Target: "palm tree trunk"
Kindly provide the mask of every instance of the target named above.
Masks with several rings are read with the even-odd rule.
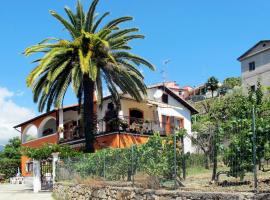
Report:
[[[86,75],[84,75],[83,80],[84,99],[83,106],[83,129],[85,137],[86,142],[85,151],[88,153],[93,153],[94,151],[94,145],[96,130],[96,114],[94,108],[94,99],[95,83]]]

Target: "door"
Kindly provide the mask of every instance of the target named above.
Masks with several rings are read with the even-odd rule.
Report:
[[[162,115],[162,126],[164,133],[165,134],[167,135],[171,133],[172,129],[172,125],[171,125],[173,118],[169,117],[171,116]]]
[[[53,184],[52,161],[53,160],[49,159],[47,160],[42,160],[40,164],[41,170],[40,169],[41,175],[41,189],[44,190],[51,190],[53,188]]]

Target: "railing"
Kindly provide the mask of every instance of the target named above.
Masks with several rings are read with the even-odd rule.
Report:
[[[105,119],[101,119],[97,121],[97,127],[96,135],[103,135],[113,133],[129,133],[143,135],[152,135],[157,132],[161,135],[165,135],[170,131],[167,125],[168,124],[155,121],[145,120],[140,118],[124,117],[118,117],[120,118]],[[82,129],[78,126],[73,126],[70,128],[66,128],[64,131],[64,138],[59,142],[62,143],[79,140],[85,138]]]
[[[60,141],[60,143],[62,143],[78,140],[83,139],[85,138],[84,133],[79,125],[77,125],[67,128],[64,129],[63,137]]]
[[[147,135],[152,135],[156,132],[158,132],[162,135],[165,135],[166,131],[166,124],[161,122],[146,120],[140,118],[126,117],[118,117],[120,118],[107,119],[109,120],[104,119],[98,120],[98,126],[97,124],[98,132],[97,130],[98,135],[103,134],[115,132],[124,132],[136,134]]]

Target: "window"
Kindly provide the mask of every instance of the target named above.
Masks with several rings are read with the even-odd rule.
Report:
[[[27,173],[29,173],[33,172],[33,162],[31,161],[29,161],[27,162],[25,167],[27,167],[25,169]]]
[[[167,94],[163,94],[162,97],[162,102],[168,104],[168,95]]]
[[[254,71],[256,67],[255,66],[255,62],[250,62],[249,65],[249,71]]]
[[[252,85],[250,88],[252,92],[255,92],[256,88],[255,85]]]
[[[182,118],[177,118],[175,124],[177,128],[184,128],[184,119]]]
[[[38,130],[36,126],[31,124],[31,125],[28,126],[24,131],[22,135],[22,141],[23,143],[27,142],[31,140],[37,139],[38,137]]]

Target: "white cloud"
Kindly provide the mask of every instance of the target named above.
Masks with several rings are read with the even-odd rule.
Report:
[[[0,87],[0,145],[3,144],[7,143],[7,141],[11,138],[16,136],[20,136],[20,133],[13,129],[14,126],[33,117],[34,116],[34,112],[32,110],[25,107],[22,107],[16,104],[12,99],[12,97],[17,96],[24,95],[21,92],[18,94],[11,91],[6,88]]]

